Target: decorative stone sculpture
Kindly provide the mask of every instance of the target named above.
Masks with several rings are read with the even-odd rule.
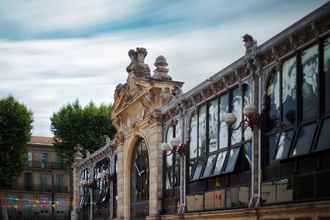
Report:
[[[154,71],[154,73],[153,78],[161,80],[172,80],[170,76],[168,74],[169,70],[168,68],[168,64],[166,58],[163,56],[161,55],[157,57],[154,64],[156,68]]]
[[[129,49],[128,55],[131,60],[131,62],[127,68],[128,69],[126,69],[128,73],[132,73],[135,77],[150,77],[150,69],[148,65],[144,63],[145,58],[147,54],[147,50],[144,48],[136,48],[136,50],[131,49],[130,51]]]
[[[245,56],[246,62],[248,66],[248,69],[253,70],[257,69],[256,68],[257,62],[257,42],[251,35],[247,34],[246,33],[243,37],[243,39],[244,45],[246,49]]]

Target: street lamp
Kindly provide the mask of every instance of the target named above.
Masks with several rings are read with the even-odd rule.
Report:
[[[260,127],[261,116],[260,115],[257,111],[257,107],[256,106],[252,104],[249,104],[244,107],[243,112],[246,117],[243,119],[237,127],[231,129],[236,130],[242,127],[244,128],[249,127],[253,130],[256,128],[259,129]],[[224,121],[230,126],[232,126],[237,120],[237,119],[234,113],[226,113]]]
[[[168,156],[171,155],[175,153],[179,153],[181,156],[185,155],[185,145],[181,143],[181,140],[178,136],[177,138],[173,138],[170,142],[171,143],[162,143],[160,146],[161,150],[166,152],[167,157]]]

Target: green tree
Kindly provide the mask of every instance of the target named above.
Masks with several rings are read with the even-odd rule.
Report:
[[[11,96],[6,98],[0,99],[0,175],[0,188],[5,187],[11,185],[17,176],[22,170],[24,168],[24,164],[26,160],[26,144],[30,141],[31,137],[32,122],[33,122],[32,116],[32,112],[27,109],[26,106],[20,103]]]
[[[91,103],[84,107],[81,106],[78,100],[76,102],[68,104],[63,107],[51,117],[51,129],[54,135],[55,147],[60,154],[61,154],[70,165],[73,161],[73,157],[77,146],[82,147],[82,153],[85,154],[87,150],[93,152],[105,144],[105,136],[114,137],[116,131],[112,123],[111,117],[112,105],[107,105],[103,104],[98,107],[91,102]]]

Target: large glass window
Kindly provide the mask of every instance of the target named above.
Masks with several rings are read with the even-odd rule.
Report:
[[[330,85],[329,69],[330,63],[330,47],[328,38],[323,41],[320,45],[312,45],[299,51],[292,57],[284,61],[281,70],[273,72],[266,89],[265,110],[267,117],[262,130],[264,143],[262,149],[263,170],[262,197],[264,203],[275,203],[292,201],[319,200],[322,198],[329,198],[330,194],[328,189],[324,187],[324,183],[325,179],[329,179],[330,169],[328,162],[330,158],[330,140],[329,136],[330,128],[330,121],[329,117],[330,109],[330,101],[329,97]],[[278,105],[277,99],[282,100]]]
[[[296,117],[297,113],[296,114],[297,109],[296,105],[297,105],[296,93],[297,89],[296,90],[297,69],[297,65],[296,58],[294,57],[284,62],[282,70],[282,96],[283,114],[283,118],[286,123],[293,124],[295,123],[297,119]]]
[[[324,43],[324,65],[325,81],[325,100],[326,112],[329,113],[330,113],[330,76],[330,38],[328,38]]]
[[[190,130],[190,141],[189,150],[190,158],[192,159],[197,157],[198,153],[198,138],[197,140],[198,134],[198,118],[197,120],[198,115],[196,113],[191,117]]]
[[[219,147],[220,149],[227,148],[228,146],[228,126],[226,122],[225,121],[225,117],[226,115],[229,111],[229,107],[228,102],[229,98],[228,94],[227,94],[220,97],[219,108],[220,112],[219,117],[220,115],[220,120],[219,139]]]
[[[303,107],[302,111],[303,119],[305,120],[312,119],[317,116],[318,108],[318,82],[317,84],[318,78],[318,70],[319,66],[318,57],[318,46],[314,46],[302,52],[302,73],[303,77],[302,84],[302,107]]]
[[[251,146],[249,142],[253,132],[249,129],[243,130],[239,123],[243,120],[243,107],[251,102],[251,92],[249,86],[244,84],[240,87],[236,87],[223,94],[217,98],[211,100],[200,106],[197,111],[198,115],[197,126],[196,123],[196,115],[192,115],[190,127],[190,135],[196,135],[195,137],[190,136],[189,159],[189,175],[187,203],[188,211],[194,211],[208,209],[225,208],[242,207],[246,206],[249,196],[250,173],[249,173],[251,158]],[[225,117],[228,112],[234,113],[237,118],[236,124],[229,128],[225,121]],[[198,150],[196,150],[195,140],[198,139]],[[192,130],[198,126],[197,134]],[[196,151],[200,153],[191,153]]]
[[[239,87],[232,91],[232,98],[231,102],[232,108],[232,113],[234,113],[237,119],[235,123],[232,126],[232,128],[236,128],[242,120],[242,94]],[[242,130],[240,129],[235,129],[237,130],[232,129],[231,132],[232,132],[231,137],[231,145],[234,145],[242,141]]]
[[[208,113],[209,111],[208,123],[209,121],[209,151],[210,153],[216,151],[218,147],[218,100],[216,99],[211,102],[210,103]]]
[[[268,125],[267,129],[269,130],[275,127],[276,123],[280,120],[280,85],[279,72],[276,72],[272,74],[270,80],[269,78],[266,94],[266,101],[265,99],[267,110],[266,108],[267,114],[267,122],[266,122]]]
[[[198,142],[199,152],[201,155],[205,155],[206,153],[207,148],[206,129],[206,124],[207,126],[206,119],[206,115],[207,110],[206,105],[204,105],[199,109],[198,122]]]

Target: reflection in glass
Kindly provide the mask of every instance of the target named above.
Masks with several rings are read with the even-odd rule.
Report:
[[[295,133],[291,130],[292,131],[284,132],[280,135],[279,141],[277,145],[278,145],[277,151],[275,157],[276,160],[285,159],[287,158],[289,153],[291,144],[293,139],[293,134]]]
[[[232,127],[235,128],[237,127],[242,120],[242,102],[241,93],[239,88],[238,88],[234,90],[232,96],[232,113],[234,113],[237,119],[235,123],[234,123]],[[236,130],[232,130],[231,141],[231,145],[241,142],[242,135],[241,130],[242,129],[238,129]]]
[[[191,119],[190,130],[190,146],[189,144],[190,159],[198,157],[197,156],[197,123],[197,114],[194,114]]]
[[[277,72],[272,74],[272,76],[268,83],[266,100],[265,100],[267,108],[268,113],[267,124],[269,125],[268,128],[271,129],[276,125],[276,123],[280,118],[280,86],[279,73]]]
[[[201,164],[200,162],[196,167],[196,168],[194,172],[194,174],[192,180],[196,180],[200,178],[201,173],[203,166],[202,162]]]
[[[318,75],[318,68],[319,64],[318,57],[318,46],[315,46],[303,51],[302,56],[303,79],[302,89],[303,106],[303,118],[304,120],[313,118],[317,115],[318,93],[318,85],[317,81]]]
[[[194,168],[196,164],[196,161],[194,160],[190,160],[189,167],[189,175],[190,179],[192,179],[194,175],[193,174]]]
[[[217,144],[218,124],[218,100],[216,99],[211,102],[209,106],[209,152],[213,152],[217,150]]]
[[[311,148],[314,135],[316,128],[316,124],[308,124],[310,125],[306,125],[300,129],[295,147],[292,153],[293,156],[305,154],[309,152]]]
[[[218,156],[214,170],[213,174],[216,175],[220,174],[222,170],[223,166],[226,156],[227,151],[223,151],[225,152],[220,152],[218,155]]]
[[[239,153],[240,148],[233,148],[235,149],[231,149],[229,154],[227,163],[225,171],[226,173],[229,172],[233,172],[235,168]]]
[[[220,110],[219,118],[220,123],[219,136],[219,147],[220,149],[228,147],[228,126],[226,122],[225,121],[225,116],[229,109],[228,108],[228,94],[227,94],[221,97],[220,98],[219,112]]]
[[[176,138],[181,137],[182,133],[181,135],[182,131],[182,120],[178,120],[178,121],[175,127],[175,136]]]
[[[283,66],[282,79],[282,94],[283,114],[283,118],[285,122],[293,124],[296,122],[296,69],[296,58],[294,57],[284,62]]]
[[[207,177],[210,176],[211,173],[213,168],[214,161],[216,157],[216,154],[212,154],[214,155],[210,155],[207,161],[207,162],[203,175],[203,177]]]
[[[169,127],[166,134],[166,142],[169,143],[170,143],[173,138],[173,130],[174,132],[173,126],[169,126]]]
[[[173,182],[173,186],[178,186],[180,183],[180,155],[178,153],[174,153],[176,154],[173,154],[174,162],[174,167]]]
[[[278,133],[270,136],[269,135],[268,142],[268,160],[271,161],[274,159],[274,155],[276,151],[279,135]]]
[[[204,105],[199,109],[198,126],[198,137],[199,143],[198,145],[200,150],[200,154],[203,155],[206,153],[206,109],[207,111],[206,105]]]
[[[326,112],[329,113],[330,113],[330,38],[328,38],[324,43],[324,64],[325,82],[325,100]]]
[[[244,106],[246,106],[246,105],[251,103],[252,102],[251,97],[251,89],[249,85],[245,84],[244,87],[243,104],[243,109],[244,111]],[[250,140],[252,137],[252,131],[250,127],[246,127],[244,130],[244,140]]]
[[[330,136],[329,138],[330,130],[330,118],[326,119],[325,119],[322,125],[322,128],[319,136],[319,140],[317,146],[317,150],[322,150],[330,148]]]
[[[247,142],[244,146],[244,155],[247,160],[251,166],[252,160],[252,151],[251,142]]]
[[[172,179],[173,175],[172,177],[173,170],[172,165],[173,167],[173,159],[172,155],[167,155],[166,158],[166,181],[165,179],[166,183],[166,189],[171,189],[173,184],[172,183]]]

